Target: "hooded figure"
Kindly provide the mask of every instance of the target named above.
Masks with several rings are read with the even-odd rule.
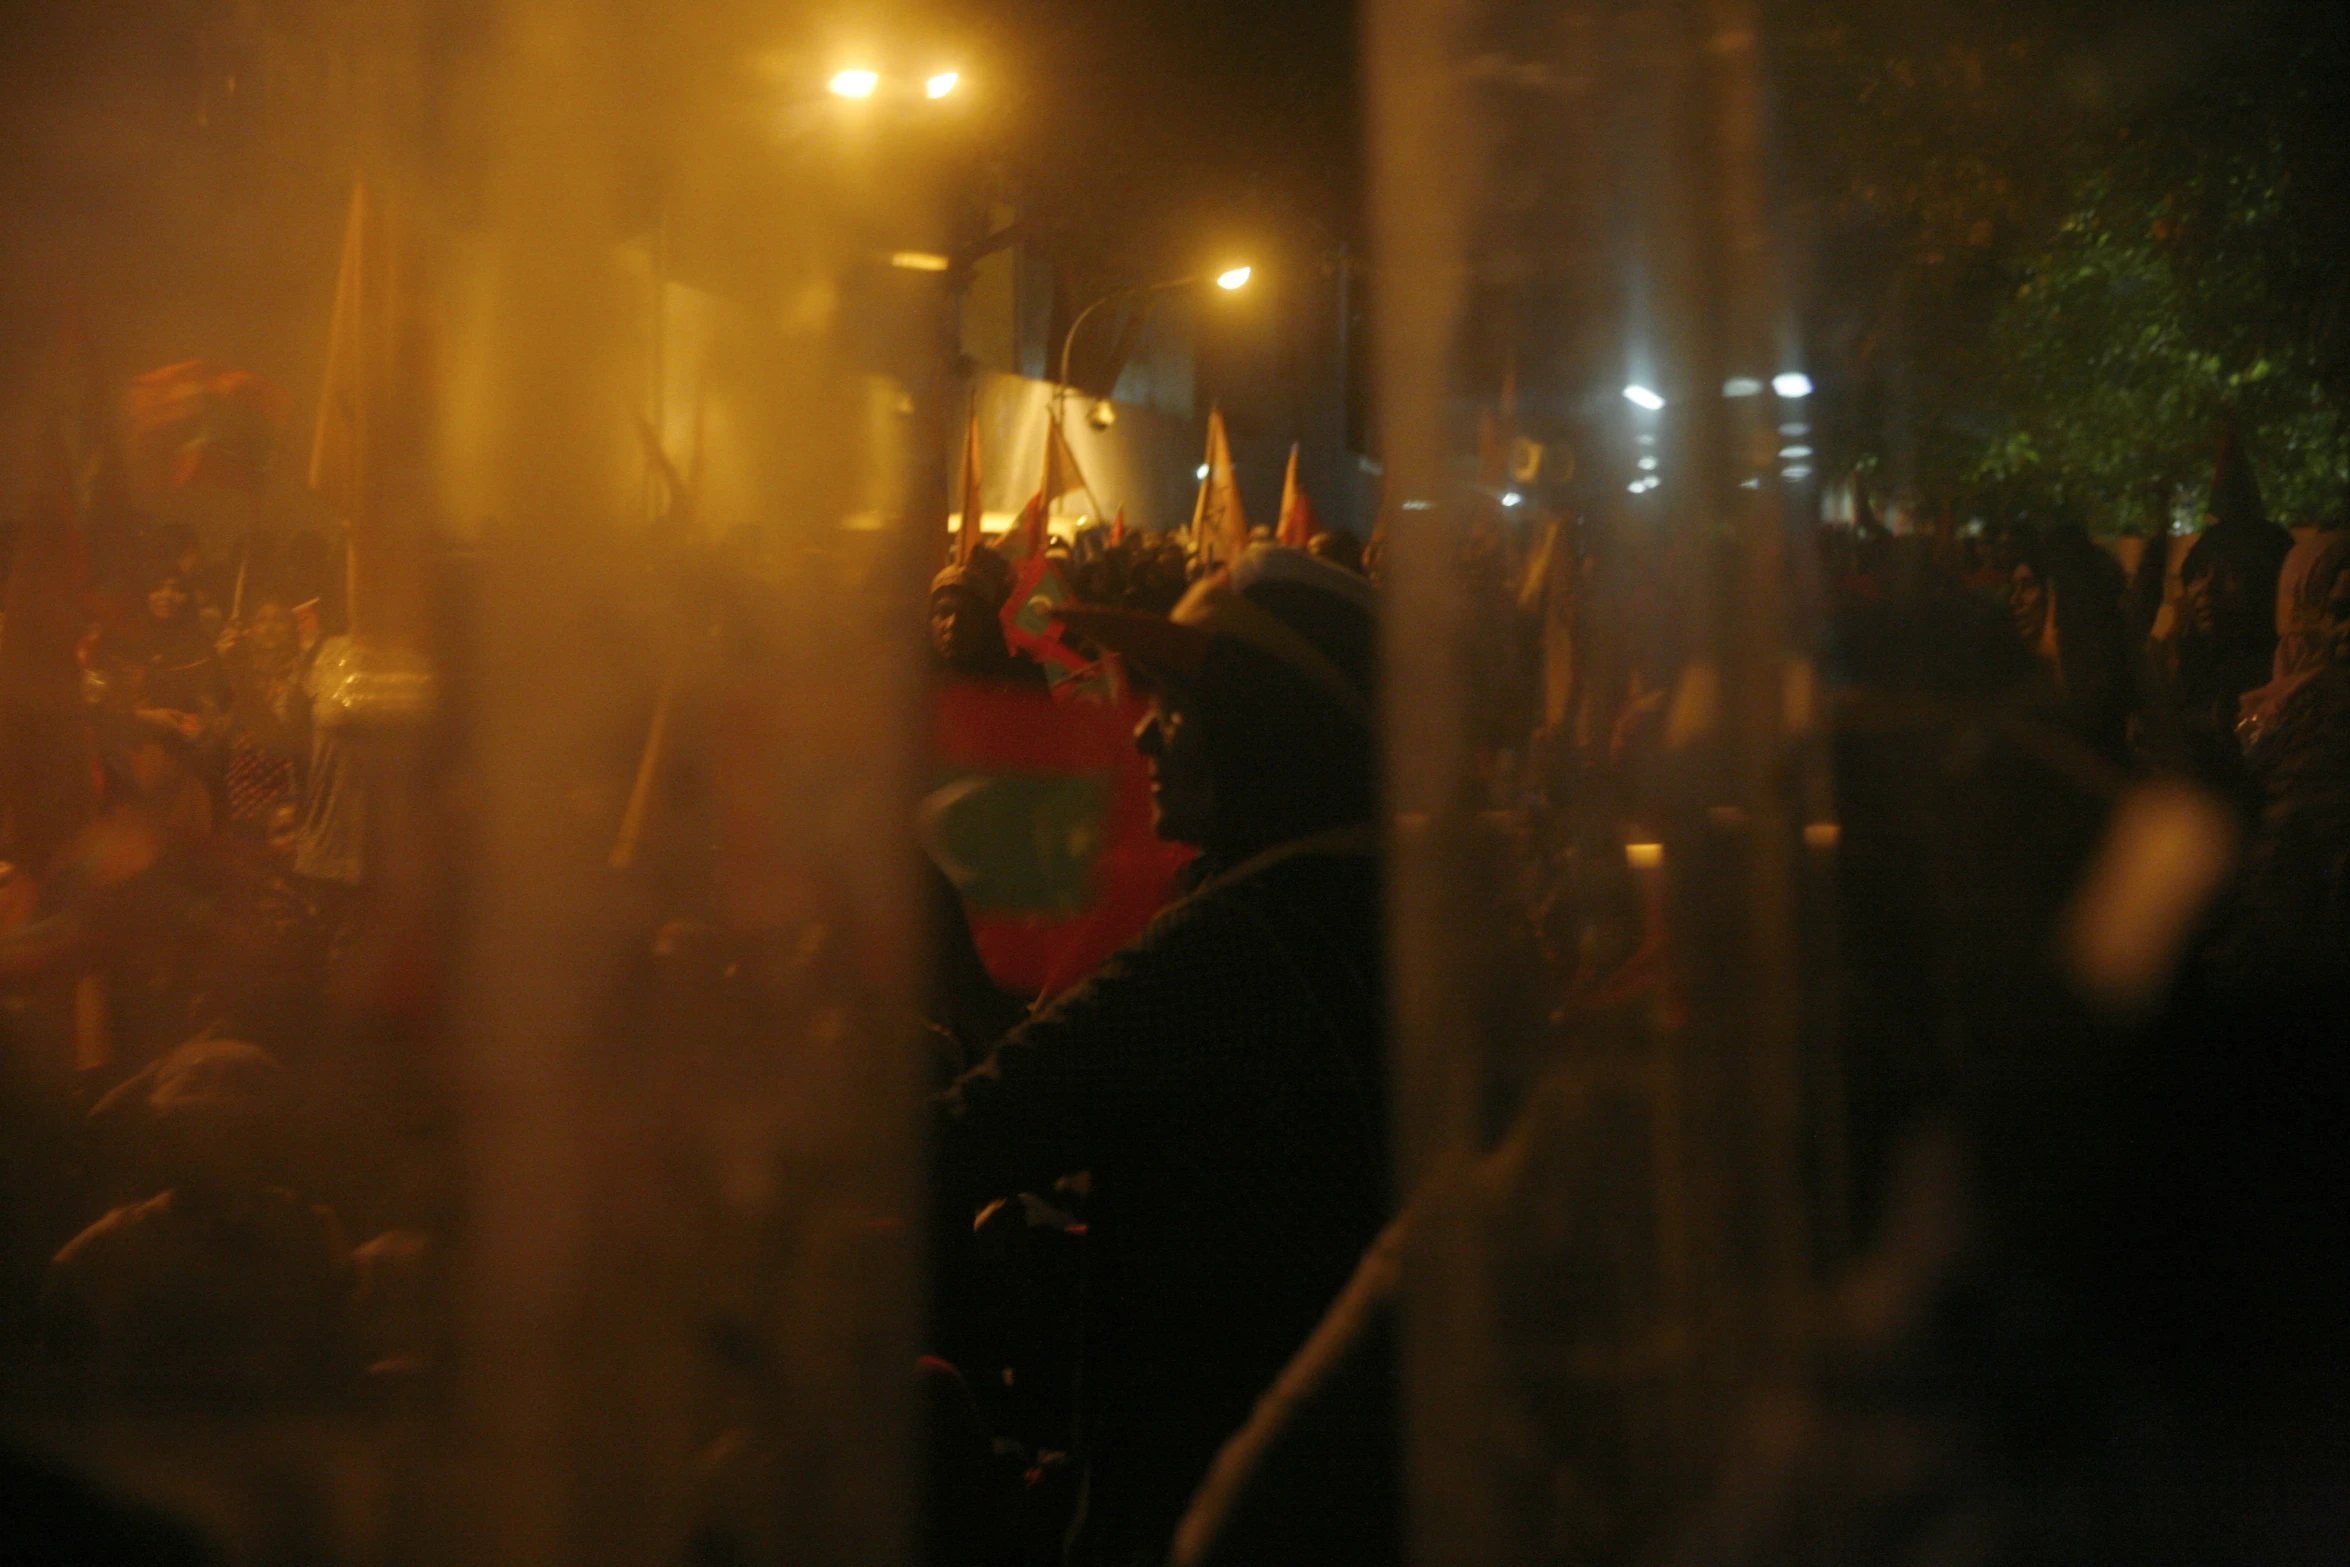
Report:
[[[1373,820],[1376,615],[1363,578],[1292,549],[1261,548],[1193,587],[1167,620],[1123,610],[1064,610],[1071,627],[1123,656],[1156,690],[1136,743],[1150,761],[1158,832],[1201,848],[1194,887],[1088,980],[1015,1032],[941,1102],[941,1195],[973,1201],[1048,1188],[1061,1175],[1091,1172],[1076,1447],[1083,1488],[1068,1559],[1085,1563],[1157,1563],[1210,1460],[1323,1315],[1388,1214],[1382,942]],[[1333,1528],[1393,1542],[1392,1483],[1329,1500]],[[1359,1434],[1372,1453],[1349,1474],[1391,1474],[1392,1421],[1368,1420]],[[1334,1560],[1375,1558],[1369,1543]]]
[[[1000,617],[1002,596],[975,563],[945,568],[933,580],[930,593],[931,642],[936,666],[951,674],[965,678],[1046,687],[1043,671],[1033,660],[1014,653],[1007,644]]]

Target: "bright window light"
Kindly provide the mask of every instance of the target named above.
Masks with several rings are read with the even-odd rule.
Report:
[[[1791,482],[1808,478],[1813,471],[1809,466],[1798,464],[1782,469],[1782,478]]]
[[[1810,428],[1808,424],[1801,422],[1791,422],[1779,425],[1779,431],[1783,436],[1798,437],[1810,434]]]
[[[1623,396],[1637,406],[1652,412],[1662,410],[1666,405],[1665,399],[1655,391],[1638,384],[1629,384],[1623,390]]]
[[[1806,445],[1797,444],[1784,447],[1779,451],[1778,456],[1782,459],[1802,459],[1812,457],[1813,449]]]
[[[1751,377],[1739,376],[1727,379],[1723,384],[1722,393],[1725,398],[1743,398],[1759,395],[1763,388],[1761,381]]]
[[[925,86],[926,97],[934,100],[943,98],[954,92],[959,84],[959,72],[948,71],[935,74],[926,81]]]
[[[1515,507],[1521,504],[1522,498],[1517,492],[1507,492],[1500,496],[1500,504],[1506,507]]]
[[[872,96],[878,85],[879,78],[876,72],[865,69],[846,69],[839,72],[830,80],[829,87],[834,94],[846,98],[860,99]]]
[[[1401,503],[1401,509],[1405,510],[1424,511],[1432,509],[1430,502],[1423,500],[1406,500]]]
[[[1657,457],[1651,456],[1643,456],[1638,459],[1637,466],[1644,471],[1654,471],[1659,465]]]
[[[1799,399],[1809,396],[1813,390],[1813,384],[1808,376],[1800,372],[1789,371],[1775,376],[1772,382],[1773,389],[1780,397],[1788,399]]]
[[[891,254],[890,265],[899,269],[930,272],[944,272],[950,268],[950,259],[944,255],[933,253],[913,251],[902,251]]]
[[[1249,282],[1253,270],[1247,266],[1238,266],[1220,273],[1215,280],[1218,287],[1228,291],[1238,290]]]

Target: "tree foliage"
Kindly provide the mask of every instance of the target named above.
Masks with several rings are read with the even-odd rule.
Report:
[[[1794,9],[1781,37],[1790,137],[1816,259],[1810,324],[1837,393],[1823,410],[1821,444],[1831,458],[1886,473],[1924,499],[2064,503],[2109,532],[2160,528],[2180,496],[2199,498],[2222,420],[2239,421],[2274,513],[2298,521],[2340,506],[2350,471],[2342,240],[2350,187],[2341,134],[2343,27],[2271,24],[2205,52],[2191,24],[2116,37],[2125,9],[2088,4],[2025,8],[1978,0],[1903,14],[1837,4]],[[2160,59],[2133,77],[2112,60]]]

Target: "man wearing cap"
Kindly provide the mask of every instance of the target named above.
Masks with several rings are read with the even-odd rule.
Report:
[[[1191,890],[1085,983],[1017,1030],[943,1098],[939,1173],[950,1195],[977,1200],[1048,1188],[1061,1175],[1090,1171],[1090,1262],[1081,1332],[1077,1446],[1084,1484],[1068,1560],[1090,1564],[1158,1562],[1205,1467],[1337,1295],[1390,1209],[1383,1076],[1385,1005],[1374,813],[1375,607],[1365,580],[1298,550],[1264,547],[1192,588],[1167,619],[1113,609],[1064,610],[1070,626],[1122,655],[1155,695],[1136,742],[1150,762],[1158,831],[1200,849]]]

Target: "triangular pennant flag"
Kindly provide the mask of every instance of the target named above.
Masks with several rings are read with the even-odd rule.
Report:
[[[1049,513],[1053,504],[1064,495],[1081,490],[1090,491],[1063,434],[1058,419],[1050,419],[1047,426],[1047,437],[1041,490]]]
[[[1247,549],[1249,530],[1234,476],[1227,432],[1219,407],[1212,407],[1208,429],[1205,475],[1199,491],[1192,524],[1193,550],[1209,567],[1232,564]]]
[[[958,565],[967,564],[976,548],[983,540],[983,504],[980,459],[980,426],[977,407],[977,392],[974,388],[970,403],[961,472],[960,495],[960,515],[954,559]]]
[[[1001,543],[1001,552],[1007,560],[1023,560],[1044,554],[1049,539],[1048,503],[1041,491],[1030,497]]]
[[[427,551],[424,519],[428,420],[422,394],[431,383],[424,326],[429,317],[419,298],[422,256],[399,209],[378,200],[363,179],[354,185],[339,268],[326,371],[312,446],[309,482],[347,528],[347,609],[351,634],[366,642],[409,647],[424,635]]]
[[[350,522],[365,508],[371,405],[380,389],[380,369],[370,336],[379,329],[369,305],[372,225],[367,184],[355,183],[348,209],[328,343],[327,366],[313,434],[308,481],[336,517]]]
[[[1304,549],[1321,529],[1311,504],[1299,481],[1300,446],[1293,442],[1287,466],[1276,538],[1279,545]]]
[[[2232,417],[2223,426],[2205,511],[2209,524],[2239,524],[2264,525],[2268,520],[2260,490],[2243,445],[2240,430]]]

